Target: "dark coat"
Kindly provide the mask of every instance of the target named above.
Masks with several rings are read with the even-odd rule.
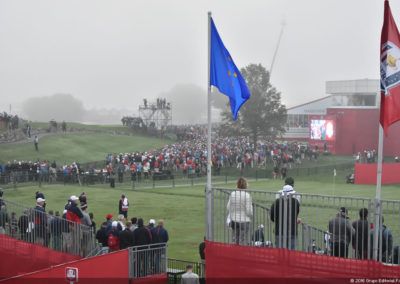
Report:
[[[353,229],[352,225],[348,219],[339,213],[335,217],[330,220],[329,219],[328,229],[331,234],[332,232],[333,239],[333,243],[340,243],[349,244],[351,240],[352,236],[354,236],[355,232],[354,227]]]
[[[27,215],[24,215],[20,216],[18,223],[19,230],[22,234],[26,234],[28,228],[29,222],[29,217]]]
[[[287,223],[287,234],[290,234],[292,236],[297,236],[298,230],[298,226],[297,219],[299,212],[300,208],[300,204],[298,200],[293,196],[289,195],[289,196],[276,199],[272,205],[270,209],[270,216],[271,220],[275,225],[275,235],[279,235],[283,234],[284,227],[284,219],[283,221],[284,209],[285,203],[287,203],[287,207],[286,216],[288,217],[286,221]],[[282,232],[279,230],[282,229]]]
[[[354,248],[359,252],[364,252],[368,250],[368,232],[370,225],[368,220],[366,219],[360,219],[358,220],[353,222],[352,225],[355,230]]]
[[[155,243],[167,243],[169,239],[168,232],[164,227],[158,226],[151,229],[152,238],[152,242]]]
[[[103,247],[107,247],[108,245],[108,235],[106,229],[107,228],[101,227],[100,230],[97,231],[96,235],[96,239],[97,239],[99,243],[101,243]]]
[[[199,247],[199,251],[200,257],[202,260],[205,260],[205,242],[201,242],[203,243],[200,243]]]
[[[134,233],[134,246],[136,246],[147,245],[151,243],[151,237],[149,232],[145,227],[141,226],[132,232]]]
[[[258,242],[265,242],[264,232],[259,229],[257,229],[254,234],[253,239],[253,241]]]
[[[134,245],[134,232],[133,232],[128,229],[126,229],[120,233],[120,250],[125,249]]]
[[[77,216],[77,217],[82,218],[83,218],[83,215],[77,204],[73,203],[72,202],[68,209],[68,211],[69,211]]]

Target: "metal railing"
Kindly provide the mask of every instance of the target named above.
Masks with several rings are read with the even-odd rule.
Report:
[[[172,258],[168,258],[168,277],[169,282],[177,283],[181,278],[181,275],[185,273],[186,272],[186,268],[188,265],[192,266],[192,272],[196,274],[201,278],[205,278],[205,263],[196,262],[183,260]]]
[[[95,255],[98,248],[95,244],[95,238],[93,228],[88,226],[67,220],[64,218],[50,215],[41,211],[7,200],[3,200],[3,203],[0,209],[0,232],[14,238],[44,246],[58,251],[85,257]]]
[[[308,252],[323,255],[331,255],[331,246],[332,234],[327,231],[322,230],[303,222],[301,225],[301,251]]]
[[[44,172],[38,173],[26,170],[22,170],[4,173],[0,173],[0,186],[6,188],[15,188],[27,186],[41,186],[53,184],[74,185],[88,186],[95,185],[111,186],[111,180],[109,175],[105,173],[89,173],[87,172],[78,174],[74,172],[69,173],[57,172]],[[116,187],[132,188],[132,189],[154,187],[173,187],[183,185],[192,186],[206,183],[206,177],[205,173],[186,173],[172,170],[173,171],[150,172],[148,175],[143,173],[132,175],[129,171],[125,171],[120,177],[116,172],[114,179],[114,183]],[[213,168],[213,183],[226,183],[234,181],[240,176],[255,180],[273,178],[273,170],[270,165],[266,168],[261,168],[257,167],[249,168],[224,167],[219,170]],[[295,165],[291,168],[287,168],[286,175],[297,177],[313,177],[321,175],[332,175],[335,168],[339,174],[347,175],[354,166],[353,162],[329,165],[315,165],[311,166]]]
[[[157,244],[147,245],[141,246],[129,247],[129,279],[141,278],[155,275],[166,274],[167,272],[167,246],[166,242],[161,244]]]
[[[212,233],[213,241],[244,245],[280,247],[336,256],[364,259],[372,258],[373,225],[371,225],[374,215],[374,199],[297,193],[287,194],[275,192],[255,190],[240,190],[221,188],[212,188]],[[382,214],[384,218],[383,224],[380,228],[379,247],[379,260],[386,263],[399,263],[400,225],[400,201],[381,200]]]

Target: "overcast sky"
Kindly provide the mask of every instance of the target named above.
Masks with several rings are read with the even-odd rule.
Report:
[[[364,78],[377,79],[379,74],[379,48],[380,34],[383,18],[383,0],[214,0],[210,1],[166,0],[0,0],[0,110],[8,110],[9,104],[17,105],[27,98],[34,96],[47,96],[57,93],[68,93],[82,100],[86,107],[128,108],[137,109],[137,104],[145,97],[154,97],[163,92],[167,92],[178,84],[194,84],[206,89],[207,79],[207,11],[212,11],[214,20],[221,37],[239,69],[250,63],[260,63],[269,69],[280,31],[282,19],[287,21],[272,75],[272,82],[281,93],[283,101],[288,107],[324,96],[326,80],[356,79]],[[395,20],[400,24],[400,1],[390,1]]]

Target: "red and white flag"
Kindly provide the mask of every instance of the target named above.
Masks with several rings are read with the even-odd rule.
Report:
[[[384,21],[381,34],[380,63],[381,91],[380,122],[387,136],[388,133],[388,129],[390,125],[400,120],[400,35],[392,15],[388,0],[385,0],[384,13]]]

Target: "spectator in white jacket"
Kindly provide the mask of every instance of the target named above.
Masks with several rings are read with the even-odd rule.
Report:
[[[247,181],[244,177],[240,177],[237,182],[237,189],[231,193],[227,206],[229,214],[230,221],[230,225],[232,229],[232,240],[234,244],[245,245],[249,245],[249,237],[250,223],[252,219],[253,212],[252,205],[252,199],[249,193],[244,190],[247,189]]]

